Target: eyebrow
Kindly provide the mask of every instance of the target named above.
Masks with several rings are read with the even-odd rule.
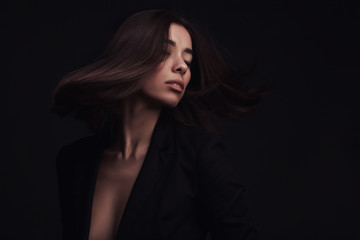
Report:
[[[172,40],[168,39],[167,42],[169,44],[175,47],[176,46],[176,42],[175,42]],[[188,53],[192,55],[193,55],[193,53],[192,49],[188,48],[185,48],[184,52]]]

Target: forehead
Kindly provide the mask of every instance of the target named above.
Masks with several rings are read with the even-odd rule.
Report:
[[[192,43],[190,35],[186,28],[181,25],[173,23],[170,25],[169,32],[169,39],[175,42],[176,42],[176,44],[182,47],[192,48]]]

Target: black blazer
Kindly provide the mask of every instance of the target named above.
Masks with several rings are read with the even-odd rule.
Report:
[[[117,240],[138,239],[169,239],[194,240],[205,239],[206,233],[210,231],[213,239],[257,239],[257,233],[252,225],[243,196],[243,188],[232,172],[230,161],[226,158],[223,144],[218,136],[193,127],[188,127],[177,122],[163,109],[154,129],[150,144],[143,165],[135,182],[118,228]],[[62,148],[57,158],[57,168],[63,239],[88,239],[93,195],[98,171],[104,148],[100,139],[96,136],[92,136],[81,139]]]

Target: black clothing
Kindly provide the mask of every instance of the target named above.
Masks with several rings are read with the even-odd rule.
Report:
[[[175,121],[166,111],[162,110],[154,129],[150,144],[143,164],[130,195],[119,226],[117,240],[138,239],[166,239],[196,240],[205,239],[206,232],[210,231],[213,240],[240,239],[257,239],[257,231],[253,228],[243,196],[243,188],[232,172],[230,161],[226,158],[223,144],[218,136],[200,129],[186,126]],[[88,240],[91,215],[92,202],[97,175],[104,148],[100,139],[96,136],[90,136],[79,140],[62,148],[57,159],[57,167],[61,213],[61,217],[63,228],[63,239]]]

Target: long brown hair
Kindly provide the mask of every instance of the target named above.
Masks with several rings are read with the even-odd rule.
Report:
[[[63,77],[54,90],[52,111],[61,116],[75,113],[75,117],[86,121],[91,130],[103,136],[108,135],[116,121],[113,110],[122,100],[140,90],[144,77],[154,71],[165,58],[168,36],[168,31],[171,23],[176,23],[185,27],[189,33],[192,39],[194,55],[191,68],[192,76],[186,91],[182,99],[176,107],[172,109],[172,114],[176,120],[186,125],[197,126],[209,130],[216,130],[218,117],[238,118],[252,111],[253,107],[258,103],[260,95],[265,91],[263,89],[251,90],[243,77],[239,75],[237,69],[232,68],[223,58],[212,39],[206,37],[195,24],[191,23],[174,12],[166,10],[146,10],[134,14],[124,21],[103,54],[92,63],[70,73]]]

